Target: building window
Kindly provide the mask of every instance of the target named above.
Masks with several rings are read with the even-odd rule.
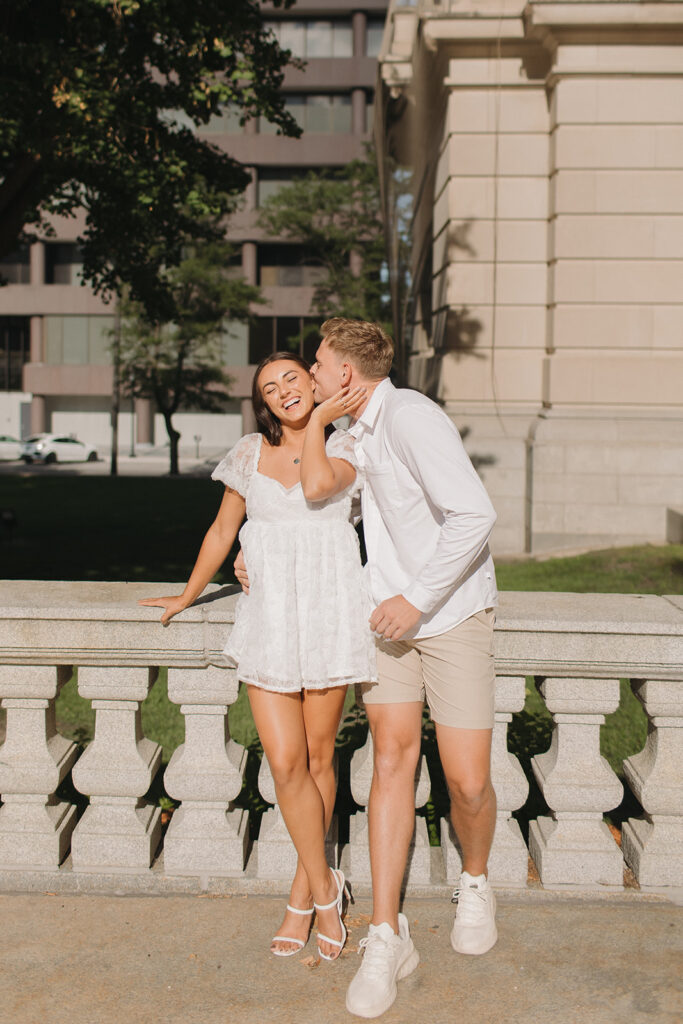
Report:
[[[220,114],[213,115],[206,124],[200,126],[199,131],[208,134],[243,134],[243,127],[240,121],[241,110],[235,105],[225,105],[222,109]]]
[[[280,19],[265,21],[265,27],[269,29],[277,40],[281,48],[289,50],[296,57],[312,59],[319,58],[347,58],[353,55],[352,27],[350,20],[304,20]]]
[[[384,19],[372,18],[368,18],[366,25],[366,56],[371,57],[376,57],[379,55],[384,31],[385,23]]]
[[[13,317],[0,317],[0,391],[22,391],[22,369],[24,364],[30,360],[30,321],[28,317]]]
[[[260,317],[250,325],[249,338],[249,363],[253,365],[258,364],[265,357],[276,351],[293,351],[301,355],[311,363],[315,360],[315,354],[320,343],[320,318],[302,317]]]
[[[262,206],[266,200],[277,194],[281,188],[289,186],[315,168],[260,168],[258,172],[257,197],[257,205]]]
[[[28,246],[22,246],[7,256],[6,259],[0,262],[0,277],[6,284],[26,284],[30,283],[30,258]]]
[[[45,362],[51,365],[109,365],[111,361],[111,333],[114,323],[113,316],[85,315],[61,316],[45,316],[43,320],[44,334]]]
[[[325,277],[325,271],[302,246],[290,245],[262,245],[258,250],[259,284],[263,287],[275,286],[286,287],[294,287],[313,286]]]
[[[350,133],[352,129],[351,97],[347,94],[320,94],[298,95],[289,94],[285,100],[285,108],[304,132],[313,133],[338,134]],[[277,132],[277,126],[269,122],[264,118],[259,118],[259,131],[268,135]]]
[[[81,275],[83,265],[81,247],[75,243],[46,243],[45,250],[45,284],[58,284],[73,285],[80,284],[82,280]]]

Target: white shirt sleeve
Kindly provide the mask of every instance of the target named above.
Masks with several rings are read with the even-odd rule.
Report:
[[[403,591],[403,596],[423,613],[429,613],[445,598],[455,590],[485,549],[497,516],[484,487],[465,450],[458,432],[453,423],[441,410],[419,405],[400,408],[387,425],[387,437],[396,454],[422,489],[426,499],[436,514],[442,516],[442,524],[436,547],[416,577]]]

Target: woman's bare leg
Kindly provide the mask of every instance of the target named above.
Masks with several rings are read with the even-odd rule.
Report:
[[[320,904],[328,904],[336,896],[337,888],[325,858],[324,840],[326,831],[324,799],[309,769],[309,756],[304,707],[307,700],[297,693],[281,694],[248,685],[248,692],[255,723],[273,774],[278,804],[299,856],[300,867],[297,871],[303,891],[292,890],[292,905],[303,909],[311,905],[311,899]],[[343,701],[343,690],[341,697],[331,689],[330,708],[323,699],[318,705],[311,700],[312,734],[329,731],[336,707],[335,734]],[[318,912],[319,931],[333,938],[341,938],[341,932],[335,908]],[[297,930],[282,932],[305,940],[311,919],[288,915],[289,920],[295,917]],[[320,947],[329,955],[337,955],[338,949],[323,942]],[[288,950],[287,943],[279,943],[280,949]]]
[[[310,773],[322,797],[324,809],[324,826],[326,835],[332,819],[336,795],[336,781],[334,769],[334,747],[346,693],[346,687],[336,687],[321,691],[304,691],[302,702],[307,743]],[[299,858],[291,889],[289,902],[293,907],[304,908],[312,906],[313,899],[307,875]],[[286,911],[282,924],[276,935],[288,935],[305,941],[310,923],[310,918],[304,918]],[[282,949],[292,948],[280,943]]]

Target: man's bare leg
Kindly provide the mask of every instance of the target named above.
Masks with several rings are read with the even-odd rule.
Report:
[[[471,730],[451,728],[437,725],[436,729],[441,759],[451,799],[451,819],[460,843],[463,856],[463,869],[457,891],[457,910],[451,933],[451,944],[456,952],[469,955],[480,955],[490,950],[497,940],[495,918],[496,900],[487,878],[488,859],[494,834],[496,817],[496,800],[490,778],[491,729]]]
[[[496,799],[490,776],[490,765],[492,729],[460,729],[436,724],[436,733],[441,761],[451,801],[450,817],[463,853],[463,870],[474,876],[487,873],[487,864],[496,824]]]
[[[392,704],[367,704],[366,710],[374,742],[374,770],[369,802],[369,840],[373,895],[372,923],[376,925],[386,922],[398,933],[398,916],[401,888],[409,849],[415,826],[414,781],[421,745],[422,702]]]

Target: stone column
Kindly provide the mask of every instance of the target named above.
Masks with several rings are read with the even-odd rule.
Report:
[[[683,682],[679,680],[648,680],[634,682],[633,689],[646,711],[649,719],[647,740],[643,751],[623,761],[628,782],[644,809],[646,815],[640,819],[631,819],[623,826],[622,847],[625,860],[632,869],[642,888],[683,885],[683,707]]]
[[[44,362],[43,324],[43,317],[37,315],[30,317],[30,361],[40,363]]]
[[[79,760],[72,774],[74,785],[80,792],[90,796],[90,805],[77,825],[72,838],[72,861],[75,872],[137,873],[150,867],[161,837],[160,810],[142,800],[161,762],[161,747],[142,735],[140,705],[157,679],[158,669],[139,667],[122,667],[112,668],[89,666],[79,668],[78,691],[81,696],[91,700],[96,714],[95,737]]]
[[[42,433],[47,431],[47,417],[46,400],[45,396],[33,394],[32,396],[30,414],[30,424],[31,434]]]
[[[179,706],[185,717],[185,742],[174,751],[164,776],[165,788],[171,797],[183,801],[174,813],[164,841],[164,873],[171,875],[228,876],[241,874],[244,867],[248,841],[248,813],[232,804],[241,791],[247,756],[246,749],[229,737],[228,708],[237,698],[239,685],[234,670],[210,665],[204,669],[168,668],[168,698]]]
[[[56,869],[65,857],[76,821],[76,807],[58,800],[54,793],[76,760],[77,746],[57,733],[55,722],[55,698],[71,674],[71,669],[49,666],[1,665],[0,670],[0,692],[7,715],[6,739],[0,750],[0,790],[4,804],[0,808],[0,859],[3,869]]]
[[[45,284],[45,243],[40,240],[31,244],[30,249],[30,283],[34,286],[41,286]]]
[[[264,800],[274,805],[262,817],[259,835],[256,845],[256,870],[258,878],[292,878],[297,864],[297,854],[276,799],[275,785],[268,761],[264,753],[258,776],[259,791]],[[334,866],[338,864],[338,822],[334,815],[325,842],[328,863]],[[337,774],[337,762],[335,754],[335,778]]]
[[[352,15],[353,51],[353,57],[357,58],[366,56],[366,36],[367,16],[364,11],[354,11]]]
[[[466,447],[479,470],[499,516],[492,542],[495,551],[524,551],[527,513],[527,438],[541,408],[547,320],[547,293],[549,121],[544,83],[537,71],[544,58],[541,48],[515,37],[513,20],[490,11],[476,11],[467,1],[463,8],[477,24],[476,40],[463,38],[444,66],[445,119],[440,116],[442,97],[430,94],[437,53],[423,57],[424,76],[415,87],[426,90],[413,120],[416,178],[432,198],[416,206],[413,252],[427,254],[413,272],[423,286],[417,291],[416,316],[410,359],[410,385],[438,399],[459,428],[467,430]],[[445,23],[434,19],[424,24],[426,45]],[[446,43],[435,39],[433,45],[453,47],[453,37]]]
[[[242,273],[246,282],[251,285],[257,285],[258,281],[257,246],[255,242],[247,241],[242,244],[241,252],[242,264]]]
[[[138,444],[154,444],[154,406],[152,400],[148,398],[135,398],[135,405],[136,427],[136,439]]]
[[[517,821],[512,818],[512,812],[523,805],[528,795],[529,785],[518,759],[507,751],[507,733],[512,714],[523,709],[525,701],[525,680],[524,676],[510,677],[497,676],[496,681],[495,706],[495,721],[492,739],[491,775],[497,801],[497,818],[493,842],[488,864],[488,875],[493,884],[509,887],[526,887],[528,871],[528,852]],[[443,817],[441,827],[441,844],[447,881],[457,884],[462,870],[462,862],[460,848],[450,819]]]
[[[617,709],[619,702],[619,680],[552,678],[544,680],[541,690],[555,723],[550,750],[531,759],[534,774],[545,799],[552,810],[552,817],[539,817],[530,824],[529,847],[544,886],[622,887],[623,883],[623,858],[603,819],[603,812],[618,805],[623,795],[623,786],[599,750],[600,727],[604,722],[604,715]]]
[[[366,134],[368,127],[366,123],[366,96],[364,88],[353,89],[351,94],[352,110],[352,133],[357,136]]]
[[[357,881],[371,881],[369,849],[368,814],[367,810],[357,812],[351,817],[348,848],[344,858],[350,877]],[[405,884],[428,884],[431,880],[431,852],[426,821],[423,817],[416,817],[415,831],[409,852],[406,873],[404,877]],[[350,772],[351,791],[355,802],[367,808],[373,773],[374,748],[371,734],[369,730],[366,743],[354,753],[351,761]],[[415,807],[420,808],[428,801],[431,785],[425,756],[421,756],[416,769],[415,780]]]

